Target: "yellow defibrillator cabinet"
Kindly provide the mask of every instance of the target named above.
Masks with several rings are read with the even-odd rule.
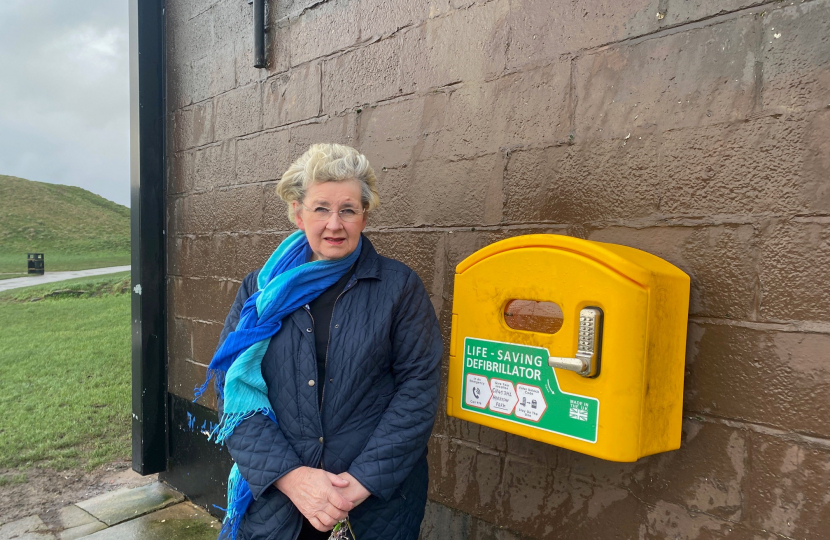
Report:
[[[643,456],[680,448],[683,381],[690,280],[684,272],[658,257],[633,248],[557,235],[540,234],[515,237],[489,245],[465,259],[456,267],[447,403],[448,415],[608,460],[630,462]]]

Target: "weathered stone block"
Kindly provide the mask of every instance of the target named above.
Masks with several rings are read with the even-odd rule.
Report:
[[[275,20],[281,20],[287,17],[296,18],[306,10],[312,7],[316,4],[320,2],[320,0],[283,0],[272,3],[269,7],[268,13],[273,16]]]
[[[412,174],[412,170],[407,168],[383,170],[375,168],[377,179],[377,187],[381,205],[371,214],[369,225],[373,227],[401,227],[414,222],[413,209],[409,196]]]
[[[214,137],[213,124],[213,104],[212,99],[183,109],[177,110],[174,117],[173,137],[174,149],[178,151],[200,146],[212,142]]]
[[[746,122],[673,131],[665,134],[660,153],[660,181],[664,187],[659,209],[663,215],[707,216],[730,214],[734,215],[761,214],[788,215],[809,212],[826,212],[830,207],[830,191],[821,165],[830,158],[821,155],[828,142],[820,137],[830,133],[830,113],[809,116],[801,115],[762,118]]]
[[[764,109],[774,112],[784,113],[795,110],[817,110],[830,106],[830,42],[826,39],[830,32],[830,2],[820,1],[787,6],[783,9],[771,10],[763,20],[763,85],[761,90]]]
[[[642,140],[624,141],[600,141],[584,144],[511,153],[504,176],[504,208],[505,220],[512,222],[550,221],[560,223],[582,223],[607,220],[640,218],[651,215],[657,207],[659,199],[658,146],[654,139],[648,137]]]
[[[215,201],[216,207],[216,230],[222,232],[240,232],[245,231],[252,232],[262,230],[263,202],[263,190],[261,184],[251,184],[228,188],[217,191]]]
[[[360,37],[360,23],[361,15],[358,2],[343,0],[330,0],[326,2],[320,2],[305,9],[297,19],[293,20],[290,28],[292,45],[291,65],[295,66],[335,52],[357,43]]]
[[[263,210],[262,227],[264,230],[277,231],[292,231],[296,229],[296,225],[290,221],[287,214],[288,206],[279,196],[276,191],[277,183],[273,182],[263,185]]]
[[[830,281],[830,224],[822,221],[812,223],[786,222],[775,220],[764,229],[760,270],[761,303],[760,312],[763,319],[774,320],[830,321],[830,289],[826,286]]]
[[[356,139],[356,120],[354,114],[341,116],[329,117],[305,124],[291,126],[289,130],[290,137],[289,152],[289,164],[306,152],[312,144],[324,142],[329,143],[336,143],[354,146]]]
[[[181,77],[184,88],[183,93],[185,100],[182,105],[186,105],[192,103],[197,103],[216,96],[216,92],[214,86],[214,81],[216,78],[214,70],[217,69],[216,61],[212,56],[208,55],[191,61],[186,64],[181,71]]]
[[[173,153],[173,152],[168,153],[168,158],[167,162],[168,170],[168,184],[167,193],[170,195],[179,195],[193,190],[194,178],[193,172],[194,162],[194,150]]]
[[[447,93],[436,93],[365,108],[358,117],[358,130],[361,150],[368,158],[378,176],[384,168],[392,168],[405,166],[414,161],[418,160],[428,140],[435,136],[444,127],[445,121]]]
[[[507,444],[506,454],[519,458],[538,463],[552,469],[556,469],[560,453],[560,449],[555,446],[512,434],[508,434],[506,438]]]
[[[436,470],[434,486],[453,507],[465,512],[472,514],[476,513],[476,504],[478,497],[475,488],[471,483],[472,477],[471,473],[475,466],[477,454],[476,450],[470,446],[462,444],[452,440],[444,439],[437,445],[440,453],[440,469]]]
[[[171,214],[170,226],[167,232],[170,235],[193,234],[203,234],[214,230],[215,218],[215,198],[213,192],[205,192],[176,197],[168,207]]]
[[[588,49],[654,31],[659,28],[660,21],[656,18],[659,0],[599,0],[587,2],[551,2],[547,0],[514,0],[511,4],[510,16],[508,20],[510,31],[510,42],[507,61],[507,69],[514,70],[526,65],[544,65],[567,53]]]
[[[310,63],[280,75],[270,78],[264,83],[263,100],[264,128],[270,128],[314,117],[320,115],[321,101],[321,63]]]
[[[234,44],[234,61],[236,82],[236,86],[244,86],[264,80],[269,73],[279,73],[288,69],[288,51],[285,42],[287,38],[280,33],[287,31],[287,25],[285,29],[269,27],[269,31],[266,35],[266,69],[254,67],[255,57],[253,38],[253,32],[247,32],[237,35]]]
[[[830,433],[830,370],[824,361],[825,351],[830,350],[830,336],[824,334],[765,331],[717,324],[691,323],[687,340],[687,366],[684,395],[684,408],[723,417],[768,425],[827,437]]]
[[[423,25],[402,33],[402,57],[402,93],[424,92],[430,89],[460,82],[481,81],[499,76],[505,68],[508,43],[508,30],[507,19],[510,8],[508,0],[496,0],[487,4],[453,12],[446,16],[429,20]]]
[[[672,26],[708,18],[733,12],[758,4],[757,0],[667,0],[666,7],[661,14],[665,16],[660,20],[661,27]],[[764,8],[760,8],[758,12],[763,12]]]
[[[240,280],[250,272],[261,268],[282,240],[288,236],[288,233],[270,233],[244,234],[233,235],[236,249],[236,262],[235,266],[236,278]]]
[[[495,154],[474,159],[447,163],[436,160],[416,163],[411,168],[411,181],[408,197],[413,207],[412,216],[414,225],[477,225],[484,221],[487,189],[490,177],[495,174],[502,175],[500,156]]]
[[[192,321],[183,318],[176,314],[171,313],[167,320],[167,325],[168,339],[167,350],[171,367],[174,362],[183,362],[184,360],[192,358]],[[174,379],[169,377],[171,381]]]
[[[415,2],[404,0],[359,0],[358,7],[360,26],[360,34],[361,40],[390,35],[402,28],[419,24],[428,19],[437,15],[448,11],[448,5],[447,0],[426,0]]]
[[[323,62],[322,81],[322,111],[329,114],[336,114],[360,105],[374,103],[403,93],[400,74],[401,38],[395,37],[366,45]]]
[[[236,179],[238,183],[243,184],[266,181],[279,180],[289,165],[289,130],[285,130],[258,133],[250,137],[242,138],[236,141],[237,154],[236,159]]]
[[[641,229],[634,229],[619,227],[608,227],[591,231],[587,239],[625,245],[646,251],[660,257],[677,266],[691,277],[690,314],[698,316],[749,319],[755,316],[757,296],[757,268],[759,260],[759,241],[752,225],[723,225],[704,227],[652,227]]]
[[[252,5],[245,2],[239,2],[235,0],[220,0],[211,9],[213,16],[213,26],[212,30],[214,47],[232,46],[240,35],[253,36],[253,14]]]
[[[654,131],[662,131],[681,127],[705,125],[743,119],[749,116],[754,106],[756,86],[755,73],[759,32],[751,15],[713,25],[649,40],[615,46],[580,58],[576,63],[576,96],[575,129],[577,140],[600,138],[622,139],[630,136],[635,138]]]
[[[193,360],[198,363],[206,365],[210,363],[218,346],[220,335],[224,325],[217,323],[208,323],[200,321],[193,321],[193,330],[191,340],[192,340]],[[228,305],[226,309],[226,314],[230,309],[232,305]]]
[[[216,278],[175,278],[170,283],[175,297],[177,311],[174,315],[188,318],[219,323],[223,323],[229,308],[232,304],[240,282]]]
[[[165,3],[165,15],[169,18],[173,18],[177,20],[186,21],[198,16],[210,10],[210,8],[223,0],[176,0]]]
[[[634,481],[627,489],[642,499],[659,503],[671,503],[692,512],[699,512],[732,522],[739,522],[746,518],[744,513],[745,481],[748,471],[749,452],[746,432],[740,430],[715,424],[707,424],[688,419],[684,421],[681,448],[676,451],[659,454],[642,460],[634,468]]]
[[[468,532],[470,527],[470,523],[472,518],[468,515],[457,511],[448,506],[430,501],[427,502],[424,520],[421,525],[419,540],[469,540]]]
[[[195,389],[199,387],[205,382],[207,374],[207,366],[200,364],[194,362],[190,359],[168,355],[168,391],[188,401],[192,401],[195,396]],[[203,406],[216,409],[216,397],[214,393],[213,385],[210,384],[203,396],[199,399],[198,403]]]
[[[539,519],[542,515],[550,515],[545,513],[547,496],[549,488],[554,483],[553,472],[544,465],[517,459],[509,455],[504,460],[504,471],[501,484],[497,493],[498,504],[492,515],[494,521],[511,529],[532,537],[538,538],[543,536],[548,521]]]
[[[212,5],[197,9],[189,9],[176,2],[166,14],[165,21],[166,39],[168,55],[178,62],[188,63],[204,57],[209,54],[214,44],[214,13]]]
[[[514,148],[518,146],[544,146],[567,141],[570,128],[570,61],[559,61],[542,68],[509,75],[491,82],[467,84],[451,93],[442,116],[444,124],[439,132],[425,139],[426,153],[432,156],[444,156],[453,159],[497,151],[501,148]]]
[[[209,78],[208,91],[210,96],[215,96],[237,87],[236,74],[236,50],[234,42],[231,42],[215,48],[205,59],[209,61],[201,67],[207,70],[207,74]]]
[[[827,487],[830,483],[830,449],[825,445],[810,445],[760,434],[753,434],[751,441],[751,469],[749,486],[746,492],[749,521],[752,527],[768,531],[785,538],[822,538],[826,536],[830,519],[830,506],[828,502]]]
[[[438,249],[441,238],[441,233],[397,232],[372,232],[367,235],[379,254],[401,261],[412,269],[419,275],[427,290],[431,291],[435,276],[436,258],[443,256],[443,252]],[[370,225],[372,219],[370,215]]]
[[[215,136],[217,140],[223,140],[255,132],[262,128],[262,110],[261,89],[259,84],[256,83],[230,91],[215,98]]]
[[[618,487],[605,485],[598,486],[589,484],[586,480],[579,477],[567,477],[554,471],[556,478],[557,490],[548,495],[555,504],[549,504],[549,510],[540,519],[545,520],[545,531],[542,538],[554,540],[564,535],[583,540],[606,540],[609,536],[609,531],[613,531],[611,538],[629,539],[642,538],[647,506],[626,490]]]
[[[734,523],[718,519],[704,513],[691,512],[685,507],[659,500],[654,506],[648,508],[645,524],[642,528],[640,537],[646,540],[660,540],[668,538],[703,538],[722,539],[743,538],[749,540],[749,538],[759,538],[755,535],[739,529],[733,534],[733,529],[738,529]]]
[[[211,146],[196,149],[193,154],[193,177],[192,181],[185,180],[185,184],[192,184],[193,190],[198,191],[210,190],[225,186],[235,184],[235,140],[228,140]]]

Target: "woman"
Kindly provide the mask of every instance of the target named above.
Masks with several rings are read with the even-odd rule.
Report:
[[[378,206],[375,175],[365,156],[347,146],[318,143],[288,168],[276,188],[299,230],[283,241],[262,269],[246,276],[228,315],[209,374],[216,375],[224,409],[216,439],[225,442],[236,464],[229,479],[229,507],[222,535],[245,539],[327,539],[333,526],[347,517],[357,540],[416,540],[424,513],[427,485],[426,448],[437,408],[442,342],[436,317],[424,286],[416,274],[402,263],[380,256],[362,233],[367,223],[367,213]]]

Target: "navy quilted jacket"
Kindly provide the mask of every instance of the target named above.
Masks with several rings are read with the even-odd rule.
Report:
[[[334,304],[322,401],[319,407],[316,384],[317,372],[313,321],[308,309],[300,309],[286,317],[279,332],[273,337],[262,361],[262,371],[279,425],[259,414],[239,424],[226,444],[256,498],[243,519],[239,535],[246,540],[296,540],[301,526],[301,513],[272,483],[299,466],[320,467],[333,473],[350,472],[372,495],[349,513],[357,540],[417,540],[424,512],[428,480],[426,449],[437,409],[442,341],[435,313],[422,282],[412,270],[400,262],[380,256],[365,236],[354,274]],[[225,323],[220,342],[235,328],[245,300],[256,290],[257,271],[245,277]]]

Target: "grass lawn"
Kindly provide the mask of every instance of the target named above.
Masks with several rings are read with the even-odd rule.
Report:
[[[24,470],[33,465],[61,469],[83,467],[89,469],[130,455],[130,301],[128,272],[0,292],[0,413],[0,468]],[[43,297],[59,289],[84,291],[77,296]],[[32,298],[44,298],[32,303]]]

